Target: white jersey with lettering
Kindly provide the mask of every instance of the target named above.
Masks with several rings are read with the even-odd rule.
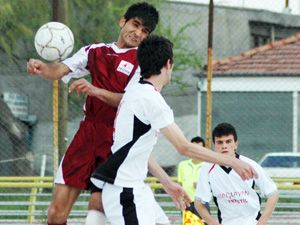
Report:
[[[232,168],[210,163],[205,163],[202,167],[197,185],[196,194],[195,198],[203,203],[208,202],[213,198],[215,203],[218,208],[218,216],[219,222],[223,225],[235,225],[239,224],[246,225],[256,225],[260,215],[260,210],[261,200],[259,195],[254,188],[257,187],[262,195],[268,196],[277,191],[277,188],[274,182],[266,175],[261,166],[254,161],[246,157],[236,154],[237,158],[250,164],[256,171],[258,175],[257,179],[242,180],[241,178]]]

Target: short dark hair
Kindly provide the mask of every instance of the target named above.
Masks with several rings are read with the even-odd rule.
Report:
[[[215,137],[220,137],[224,136],[233,135],[234,137],[234,141],[236,142],[238,138],[237,139],[237,134],[235,129],[234,126],[229,123],[219,123],[214,129],[212,133],[213,143],[215,143]]]
[[[149,37],[143,40],[139,46],[137,53],[137,56],[141,70],[141,76],[144,78],[148,78],[152,75],[157,74],[155,75],[160,74],[163,67],[167,62],[169,60],[173,63],[173,43],[165,37],[161,36],[154,35],[150,35]]]
[[[205,148],[205,142],[203,138],[199,136],[197,136],[191,139],[192,144],[193,143],[202,143]]]
[[[159,14],[155,7],[145,2],[140,2],[142,3],[136,3],[132,5],[129,7],[124,15],[126,22],[133,18],[138,18],[142,21],[143,25],[149,29],[150,33],[154,30],[158,22],[159,18]]]

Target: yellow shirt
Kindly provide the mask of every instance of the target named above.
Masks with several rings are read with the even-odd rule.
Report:
[[[189,195],[194,202],[195,194],[195,190],[196,186],[195,185],[198,181],[201,167],[202,167],[203,162],[201,162],[196,164],[192,162],[192,159],[188,159],[190,160],[185,160],[180,162],[178,166],[178,182],[182,183],[182,185],[184,189]]]

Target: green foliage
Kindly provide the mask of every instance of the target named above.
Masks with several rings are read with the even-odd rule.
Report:
[[[0,0],[0,51],[8,55],[9,58],[24,58],[35,57],[36,53],[34,49],[33,39],[36,31],[40,26],[47,22],[51,21],[52,5],[50,0],[36,1],[38,0]],[[75,39],[75,51],[81,47],[88,44],[100,41],[109,42],[115,41],[118,37],[119,33],[119,28],[118,23],[120,16],[124,14],[127,7],[137,1],[131,0],[125,2],[122,0],[102,0],[101,3],[97,0],[78,0],[74,1],[68,0],[69,9],[67,17],[68,25],[74,33]],[[156,33],[167,36],[174,44],[175,59],[175,66],[174,71],[178,72],[190,69],[199,69],[201,65],[200,56],[195,50],[188,49],[188,36],[185,34],[186,30],[196,25],[198,20],[184,25],[175,33],[170,24],[163,23],[160,20]],[[162,0],[150,0],[148,2],[154,5],[159,9]]]
[[[6,53],[10,58],[15,57],[21,57],[25,53],[26,58],[26,47],[28,42],[31,42],[33,44],[32,38],[34,34],[34,30],[38,28],[40,24],[49,20],[49,16],[50,6],[48,1],[24,0],[0,0],[0,30],[1,34],[0,41],[0,51]],[[24,51],[16,51],[18,48],[18,44],[25,45]]]

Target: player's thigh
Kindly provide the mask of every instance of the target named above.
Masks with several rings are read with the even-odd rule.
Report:
[[[66,185],[62,184],[55,184],[54,190],[53,193],[51,206],[52,205],[56,207],[62,208],[63,210],[67,210],[71,209],[72,205],[73,205],[77,198],[80,193],[81,189],[79,188]]]
[[[105,213],[111,225],[132,225],[136,224],[143,225],[155,225],[155,200],[152,191],[145,187],[137,188],[124,188],[108,184],[105,184],[102,194],[102,199]]]

